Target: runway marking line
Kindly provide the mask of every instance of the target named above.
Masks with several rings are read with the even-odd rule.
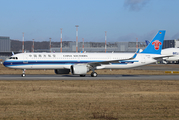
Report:
[[[175,74],[179,74],[179,71],[165,71],[165,73],[170,73]]]

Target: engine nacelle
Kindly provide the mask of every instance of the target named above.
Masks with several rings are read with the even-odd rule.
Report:
[[[56,69],[54,70],[56,74],[69,74],[70,73],[70,69]]]
[[[75,75],[82,75],[86,74],[89,70],[89,68],[85,65],[72,65],[71,68],[71,73]]]

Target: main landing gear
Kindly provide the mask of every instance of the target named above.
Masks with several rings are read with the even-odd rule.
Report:
[[[97,77],[98,74],[96,72],[92,72],[91,75],[91,77]]]
[[[23,73],[22,73],[21,77],[25,77],[27,75],[25,73],[26,69],[23,69]]]
[[[97,77],[98,74],[96,72],[92,72],[91,75],[91,77]],[[80,77],[85,77],[87,75],[80,75]]]
[[[91,70],[92,71],[91,76],[92,77],[97,77],[98,74],[95,72],[95,68],[93,66]]]
[[[91,75],[91,77],[97,77],[98,74],[96,72],[92,72]],[[85,77],[87,75],[80,75],[80,77]]]

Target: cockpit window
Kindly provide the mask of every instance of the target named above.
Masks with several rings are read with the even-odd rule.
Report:
[[[11,57],[8,59],[18,59],[18,57]]]

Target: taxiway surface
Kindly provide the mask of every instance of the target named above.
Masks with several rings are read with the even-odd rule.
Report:
[[[179,80],[179,75],[174,75],[175,74],[171,75],[98,75],[98,77],[92,77],[89,75],[88,75],[85,77],[79,77],[77,74],[76,76],[72,75],[26,75],[26,77],[22,77],[19,75],[0,75],[0,80]]]

